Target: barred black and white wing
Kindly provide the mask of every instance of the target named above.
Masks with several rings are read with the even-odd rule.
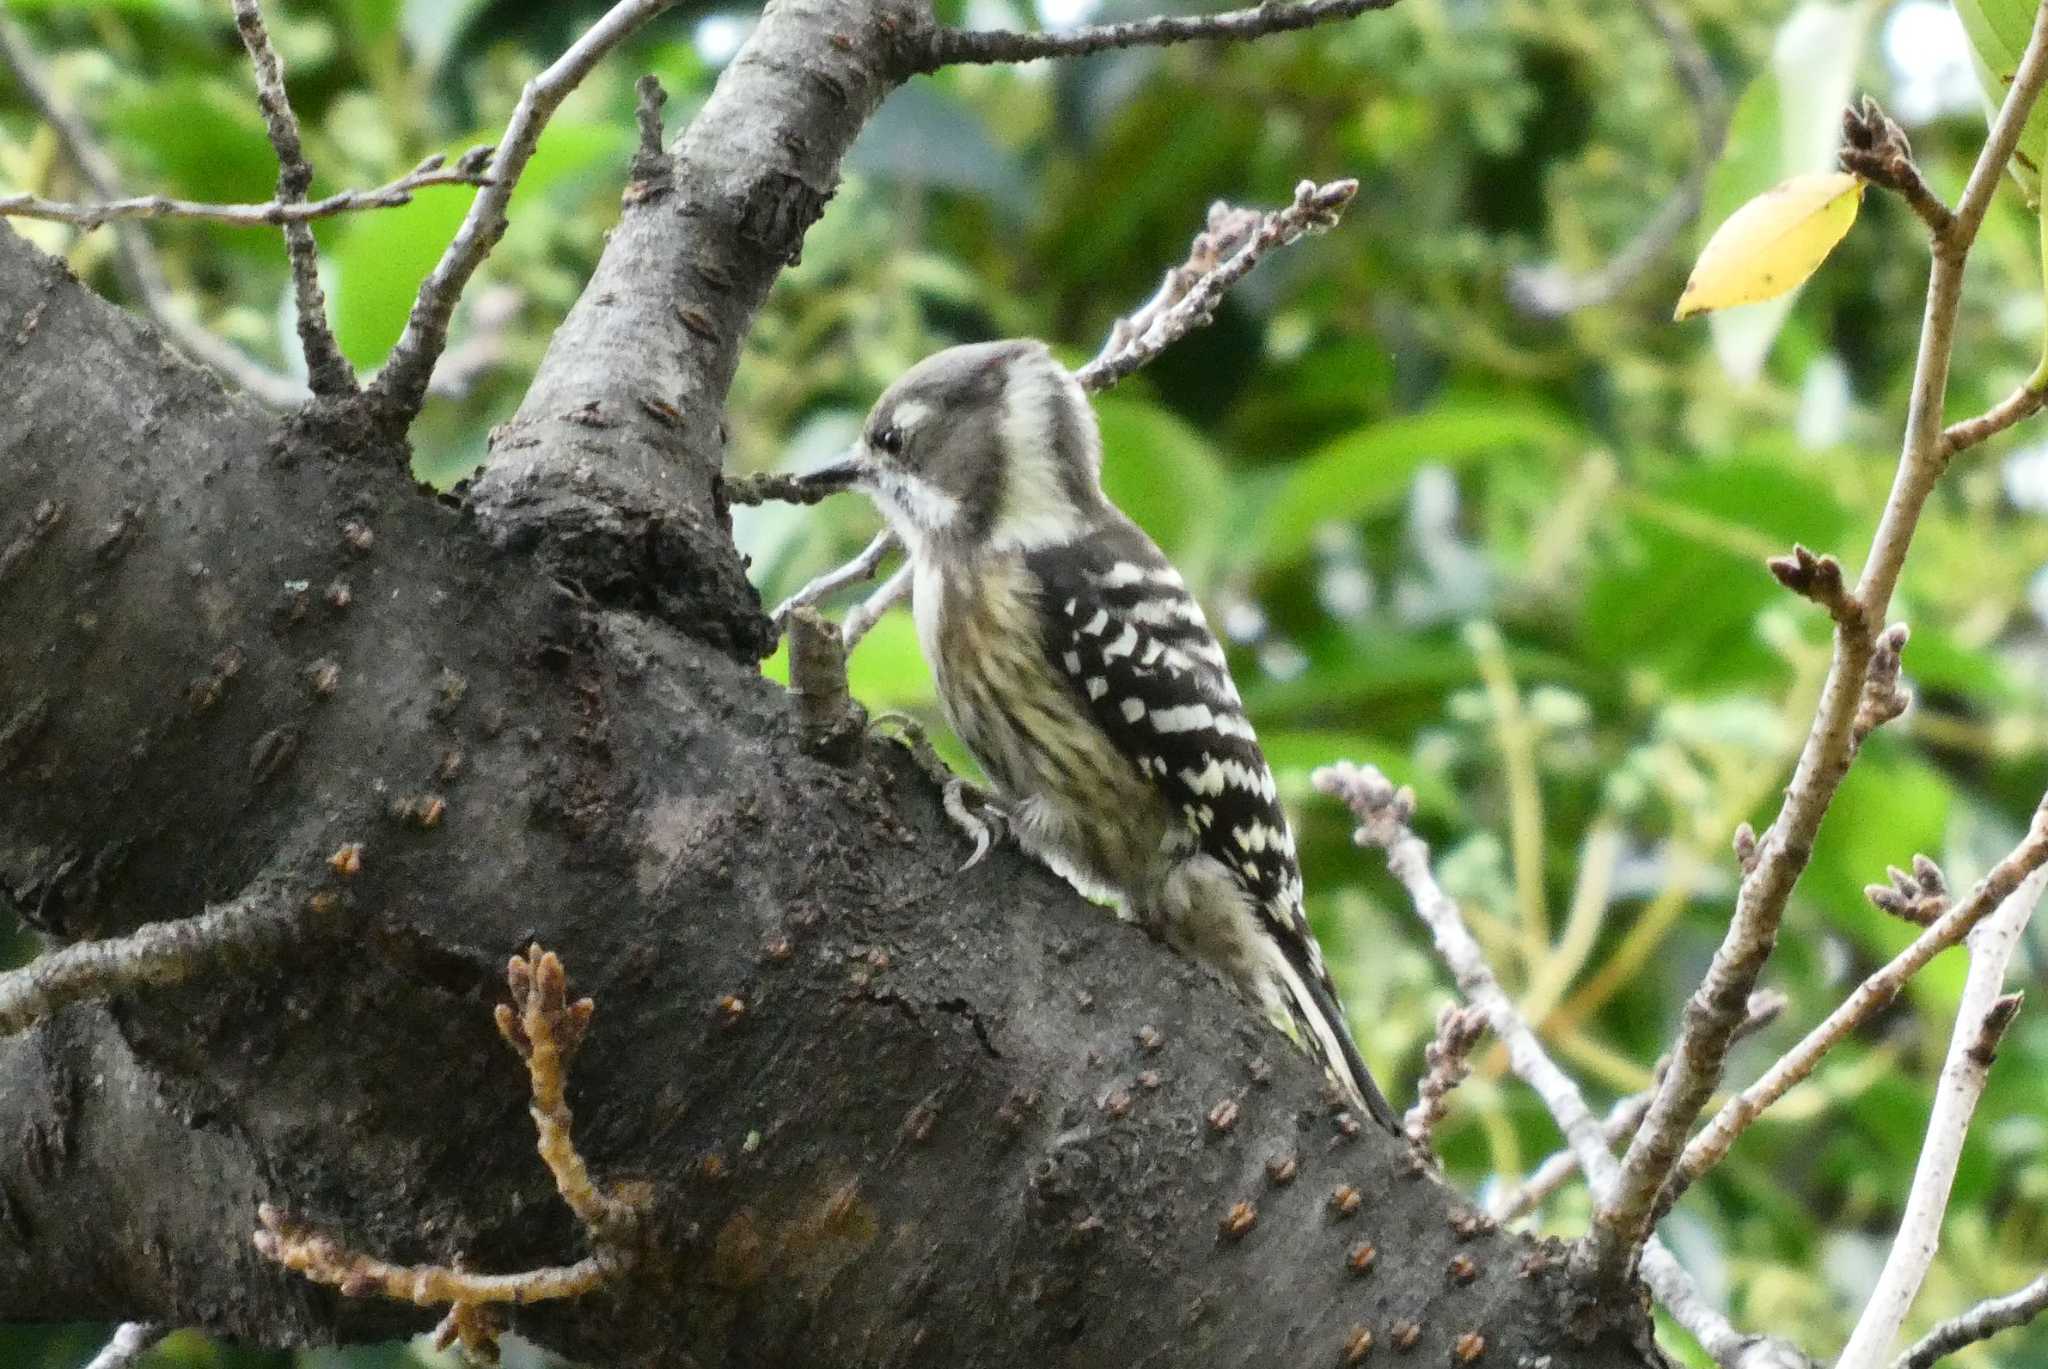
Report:
[[[1189,863],[1206,856],[1225,872],[1278,956],[1270,958],[1284,1007],[1302,1041],[1378,1120],[1399,1130],[1348,1034],[1331,980],[1302,910],[1302,886],[1293,838],[1270,771],[1230,675],[1223,651],[1180,576],[1139,528],[1118,516],[1076,541],[1027,553],[1026,564],[1040,586],[1045,650],[1055,672],[1069,682],[1112,745],[1136,767],[1172,812]]]

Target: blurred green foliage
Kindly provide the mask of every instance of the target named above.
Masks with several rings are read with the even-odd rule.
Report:
[[[1446,881],[1560,1055],[1601,1101],[1642,1086],[1726,920],[1736,822],[1768,822],[1827,664],[1824,615],[1776,589],[1761,562],[1798,539],[1857,565],[1891,480],[1928,257],[1916,221],[1883,195],[1796,301],[1715,322],[1668,322],[1692,249],[1725,209],[1831,147],[1837,102],[1851,87],[1925,106],[1910,131],[1935,188],[1953,198],[1984,129],[1973,92],[1924,99],[1947,10],[1929,0],[1793,8],[1789,0],[1695,0],[1684,8],[1731,93],[1735,127],[1700,224],[1609,304],[1550,320],[1518,314],[1508,288],[1517,268],[1599,269],[1652,214],[1697,158],[1696,112],[1632,0],[1411,0],[1352,24],[1258,43],[939,74],[893,96],[852,153],[844,183],[750,338],[728,414],[736,469],[801,468],[845,443],[871,399],[906,365],[952,341],[1034,333],[1077,364],[1180,256],[1212,199],[1279,204],[1299,178],[1358,175],[1364,187],[1341,228],[1262,265],[1203,331],[1100,402],[1111,492],[1178,560],[1229,635],[1241,684],[1299,822],[1313,914],[1376,1070],[1403,1097],[1449,987],[1396,891],[1305,783],[1311,767],[1342,756],[1374,761],[1415,788]],[[1872,740],[1832,812],[1767,979],[1792,999],[1780,1024],[1736,1053],[1734,1078],[1747,1079],[1910,934],[1865,903],[1860,888],[1923,850],[1966,885],[2016,838],[2048,778],[2048,447],[2026,427],[1962,461],[1935,495],[1893,614],[1911,623],[1915,711]],[[1908,1183],[1963,966],[1954,954],[1746,1137],[1666,1224],[1673,1247],[1738,1321],[1833,1353],[1878,1266]],[[557,116],[514,203],[513,226],[457,323],[478,378],[465,396],[436,400],[416,433],[420,475],[447,484],[476,466],[603,245],[631,145],[632,78],[660,74],[674,129],[698,106],[749,16],[687,4],[600,71]],[[490,140],[521,85],[600,7],[463,0],[340,0],[269,7],[324,192],[391,179],[425,155]],[[8,0],[139,191],[260,201],[275,176],[226,7],[208,0]],[[2048,1257],[2048,1121],[2039,1109],[2048,1027],[2024,1013],[1992,1075],[1916,1327],[2032,1277]],[[468,197],[440,188],[406,208],[321,224],[335,318],[348,354],[374,367]],[[2044,317],[2032,219],[2002,193],[1974,257],[1950,394],[1953,417],[1987,407],[2033,368]],[[170,222],[147,227],[194,314],[274,366],[291,363],[285,261],[273,234]],[[1441,1134],[1453,1178],[1471,1188],[1525,1171],[1559,1143],[1547,1116],[1489,1052]],[[768,602],[857,549],[876,528],[864,505],[736,510],[736,530]],[[870,707],[936,716],[912,631],[897,614],[858,649],[853,685]],[[53,139],[13,92],[0,87],[0,185],[78,196]],[[416,1349],[284,1355],[225,1351],[185,1333],[154,1353],[150,1365],[394,1365]],[[80,1364],[100,1329],[0,1329],[0,1362]],[[17,223],[112,294],[109,234]],[[2020,1366],[2048,1354],[2048,1330],[1979,1348],[1959,1363]],[[1569,1187],[1542,1214],[1546,1229],[1580,1230],[1585,1194]],[[973,23],[1035,23],[1002,0],[971,0]]]

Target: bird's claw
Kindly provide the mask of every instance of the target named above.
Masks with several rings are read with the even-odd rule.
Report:
[[[945,785],[943,801],[945,812],[958,828],[974,842],[974,851],[960,868],[962,873],[978,865],[1004,834],[1007,823],[1005,813],[986,794],[974,789],[956,776]],[[977,813],[968,804],[967,795],[971,792],[975,795],[981,812]]]

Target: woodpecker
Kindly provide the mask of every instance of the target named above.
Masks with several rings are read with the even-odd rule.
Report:
[[[904,544],[912,569],[912,614],[946,719],[992,781],[1005,824],[1023,846],[1087,893],[1119,899],[1127,914],[1171,945],[1215,968],[1232,989],[1317,1059],[1350,1102],[1398,1135],[1401,1127],[1360,1057],[1302,907],[1303,889],[1291,829],[1224,656],[1196,599],[1155,543],[1102,492],[1100,431],[1083,389],[1040,341],[1012,340],[948,348],[913,367],[880,397],[848,454],[805,478],[815,490],[857,489],[871,497]]]

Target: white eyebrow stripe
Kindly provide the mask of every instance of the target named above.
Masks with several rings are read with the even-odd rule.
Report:
[[[929,406],[921,401],[911,400],[898,404],[891,415],[891,422],[907,436],[928,417],[931,411]]]

